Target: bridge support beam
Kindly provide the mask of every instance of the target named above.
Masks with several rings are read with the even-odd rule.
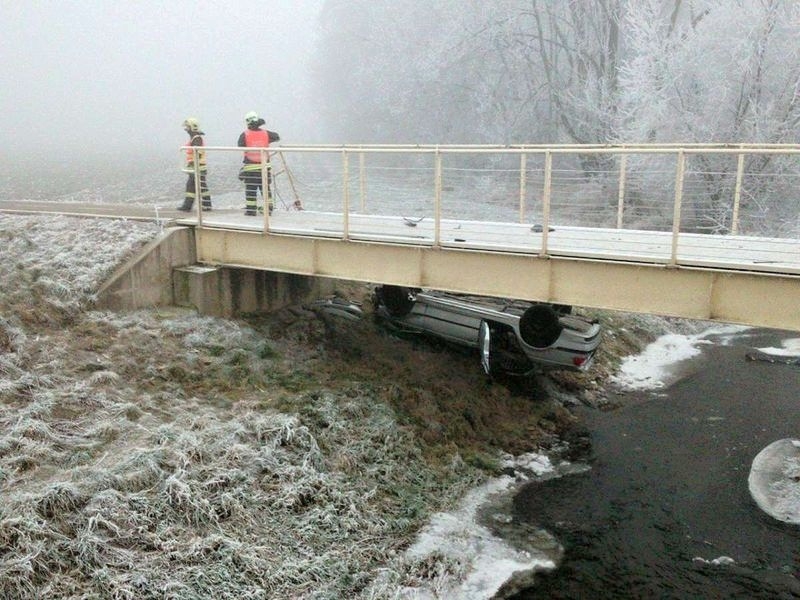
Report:
[[[661,264],[598,261],[554,256],[544,258],[534,255],[417,246],[280,235],[220,229],[204,229],[197,237],[197,259],[204,264],[234,266],[330,278],[428,288],[455,292],[543,301],[581,306],[795,330],[800,332],[800,276],[683,267],[671,267]]]

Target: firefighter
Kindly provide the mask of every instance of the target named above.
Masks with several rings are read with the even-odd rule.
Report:
[[[263,201],[271,214],[273,210],[271,187],[271,176],[268,153],[264,153],[267,168],[266,181],[262,181],[262,152],[258,150],[244,152],[243,164],[238,177],[245,183],[245,215],[256,216],[258,208],[257,203],[259,189],[261,192]],[[238,147],[255,148],[267,148],[269,144],[281,140],[278,133],[260,128],[265,124],[264,119],[260,118],[256,112],[252,111],[245,115],[246,130],[239,136]]]
[[[194,150],[187,147],[185,165],[182,170],[188,174],[186,186],[184,203],[179,206],[177,210],[187,212],[191,211],[197,192],[195,177]],[[207,169],[205,151],[198,149],[197,154],[199,169],[199,179],[202,204],[202,211],[208,211],[212,209],[211,198],[206,181],[206,173]],[[191,139],[186,146],[199,147],[204,146],[203,133],[200,128],[197,118],[189,117],[181,124]]]

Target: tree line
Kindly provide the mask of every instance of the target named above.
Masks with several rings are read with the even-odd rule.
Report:
[[[743,142],[795,142],[800,124],[800,4],[793,0],[500,0],[489,2],[446,0],[424,3],[413,0],[327,0],[323,7],[314,81],[326,127],[337,138],[354,142],[486,143]]]
[[[496,0],[490,3],[469,0],[326,0],[322,9],[315,67],[315,96],[328,137],[347,143],[472,143],[476,144],[569,143],[594,144],[687,142],[718,143],[795,143],[800,141],[800,6],[795,0]],[[721,231],[729,227],[731,175],[736,161],[708,158],[694,159],[690,167],[706,191],[698,202],[718,212],[710,218]],[[797,159],[751,155],[746,166],[746,201],[763,202],[767,195],[773,198],[763,210],[775,214],[774,205],[792,189],[786,181],[778,186],[757,177],[767,171],[797,172]],[[674,174],[668,173],[660,183],[669,186]],[[633,172],[644,165],[628,164]]]

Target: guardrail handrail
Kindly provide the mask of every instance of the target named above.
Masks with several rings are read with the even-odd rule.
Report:
[[[649,153],[674,154],[680,151],[693,153],[739,154],[743,152],[747,154],[769,153],[790,154],[800,153],[800,144],[644,144],[598,145],[447,145],[389,145],[383,144],[367,145],[327,145],[323,144],[299,145],[276,143],[268,148],[269,152],[359,152],[366,151],[370,153],[500,153],[561,153],[584,154],[599,153],[622,154],[644,154]],[[202,150],[244,152],[244,148],[237,146],[204,146]],[[182,146],[182,150],[192,149],[192,146]]]

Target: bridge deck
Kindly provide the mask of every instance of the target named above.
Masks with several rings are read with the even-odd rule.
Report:
[[[677,264],[684,266],[781,274],[800,275],[800,240],[679,233],[676,252]],[[572,227],[553,224],[547,234],[547,256],[669,265],[672,255],[672,232]],[[439,226],[439,246],[445,248],[538,255],[542,252],[543,234],[538,227],[529,224],[486,222],[441,219]],[[435,245],[436,235],[434,219],[430,218],[349,214],[347,228],[348,240],[430,247]],[[343,239],[344,219],[341,213],[277,210],[269,219],[269,234],[322,238]],[[264,230],[264,217],[248,217],[237,211],[213,211],[202,215],[203,227],[259,232]],[[193,217],[178,219],[181,224],[196,225],[199,219]]]

